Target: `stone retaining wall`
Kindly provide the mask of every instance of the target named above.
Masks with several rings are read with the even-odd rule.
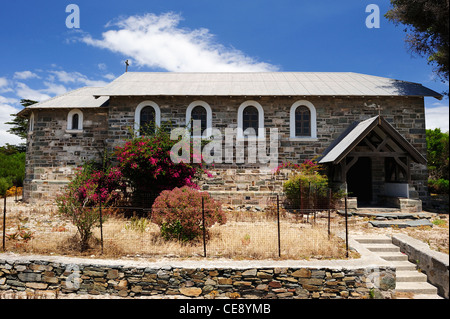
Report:
[[[379,268],[324,268],[292,267],[224,268],[184,268],[158,265],[150,263],[146,266],[111,265],[107,264],[65,263],[51,261],[27,259],[2,259],[0,255],[0,297],[2,290],[11,294],[11,292],[37,294],[52,291],[56,294],[65,293],[75,293],[81,295],[105,295],[125,297],[136,297],[145,296],[166,297],[170,295],[180,295],[186,298],[192,297],[209,298],[278,298],[282,299],[291,298],[299,299],[316,298],[367,298],[375,296],[390,298],[395,285],[395,269],[387,267]]]

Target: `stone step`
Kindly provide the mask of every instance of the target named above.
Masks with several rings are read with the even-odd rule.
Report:
[[[415,271],[416,269],[416,265],[408,261],[392,261],[393,267],[394,265],[396,267],[396,271]]]
[[[427,282],[397,282],[396,285],[396,289],[394,289],[398,292],[409,292],[417,294],[437,294],[437,288]]]
[[[401,270],[397,270],[396,273],[396,281],[399,282],[427,282],[427,276],[423,273],[420,272],[416,270],[409,270],[405,271]]]
[[[375,227],[382,228],[393,227],[404,228],[411,227],[428,226],[432,227],[434,225],[427,219],[407,220],[408,219],[404,220],[399,220],[377,221],[369,221],[370,224]]]
[[[360,243],[365,245],[368,244],[392,244],[392,240],[390,237],[382,236],[384,237],[377,236],[379,237],[365,236],[352,236],[351,238]]]
[[[398,252],[382,252],[378,254],[380,257],[388,261],[408,261],[408,256],[402,253]]]
[[[400,248],[398,246],[391,244],[383,243],[381,244],[366,244],[365,246],[369,251],[376,252],[400,252]]]

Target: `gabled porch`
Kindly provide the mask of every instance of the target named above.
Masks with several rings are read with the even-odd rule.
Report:
[[[417,211],[422,209],[419,197],[412,182],[411,173],[411,166],[413,162],[426,165],[426,158],[398,132],[394,127],[381,116],[376,116],[353,124],[336,140],[330,146],[319,159],[319,163],[327,166],[327,171],[332,187],[342,189],[349,193],[350,203],[359,208],[370,206],[394,207],[404,211]]]

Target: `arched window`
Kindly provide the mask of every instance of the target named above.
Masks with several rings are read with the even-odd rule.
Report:
[[[140,130],[141,134],[146,133],[150,133],[155,131],[155,109],[150,106],[146,106],[141,110],[140,115]]]
[[[83,113],[78,109],[73,109],[75,110],[71,110],[68,114],[67,123],[67,130],[72,131],[79,131],[83,130]]]
[[[143,101],[136,107],[135,114],[134,130],[136,135],[141,135],[141,129],[145,130],[149,130],[155,129],[160,126],[161,117],[160,112],[160,108],[155,102],[151,101]]]
[[[72,120],[72,129],[74,130],[78,130],[79,124],[79,114],[75,114],[77,113],[73,114],[72,118],[71,122]]]
[[[290,138],[300,140],[307,140],[316,139],[317,137],[316,110],[313,104],[308,101],[302,100],[296,102],[291,106],[290,113]]]
[[[257,134],[259,126],[259,117],[258,110],[253,106],[248,106],[244,109],[243,114],[243,126],[242,128],[244,132],[244,134],[249,131],[246,130],[250,129],[250,132],[255,132],[252,134]]]
[[[302,106],[297,107],[295,113],[295,136],[311,137],[311,120],[310,111],[307,107],[302,105]]]
[[[192,128],[193,128],[193,120],[199,120],[201,124],[201,136],[206,137],[210,136],[212,131],[211,132],[212,126],[212,110],[208,103],[201,101],[195,101],[190,103],[186,110],[186,124]]]
[[[238,115],[237,138],[244,138],[247,136],[251,136],[259,138],[265,138],[264,125],[264,111],[262,107],[258,102],[254,101],[246,101],[240,105],[238,111]],[[255,133],[251,135],[248,134],[250,130],[247,129],[253,129]]]
[[[206,130],[207,126],[207,113],[206,109],[202,106],[197,106],[195,107],[194,107],[191,113],[191,125],[192,129],[194,127],[193,123],[194,125],[193,121],[200,121],[201,127],[200,125],[201,132],[204,132]]]
[[[31,115],[29,121],[29,125],[28,130],[29,132],[33,132],[34,128],[34,113],[31,113]]]

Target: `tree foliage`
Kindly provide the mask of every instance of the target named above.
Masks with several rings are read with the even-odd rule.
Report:
[[[25,153],[18,152],[11,154],[0,153],[0,177],[8,181],[9,181],[10,187],[15,186],[19,187],[23,186],[23,182],[25,175]]]
[[[18,114],[12,114],[10,115],[14,117],[11,122],[7,122],[4,124],[12,125],[12,127],[11,128],[7,130],[7,132],[13,134],[22,138],[25,139],[27,138],[28,128],[28,119],[26,118],[20,117],[16,115]],[[25,107],[27,107],[34,104],[39,102],[31,100],[26,99],[22,99],[20,103]]]
[[[444,133],[438,128],[437,128],[433,130],[430,129],[426,130],[427,150],[427,157],[428,163],[429,177],[434,180],[444,179],[449,180],[449,133]]]
[[[387,12],[385,17],[391,21],[396,25],[402,24],[406,26],[404,30],[407,34],[406,38],[406,42],[412,52],[427,58],[429,63],[435,66],[435,73],[443,80],[449,80],[449,0],[391,0],[392,9]]]

